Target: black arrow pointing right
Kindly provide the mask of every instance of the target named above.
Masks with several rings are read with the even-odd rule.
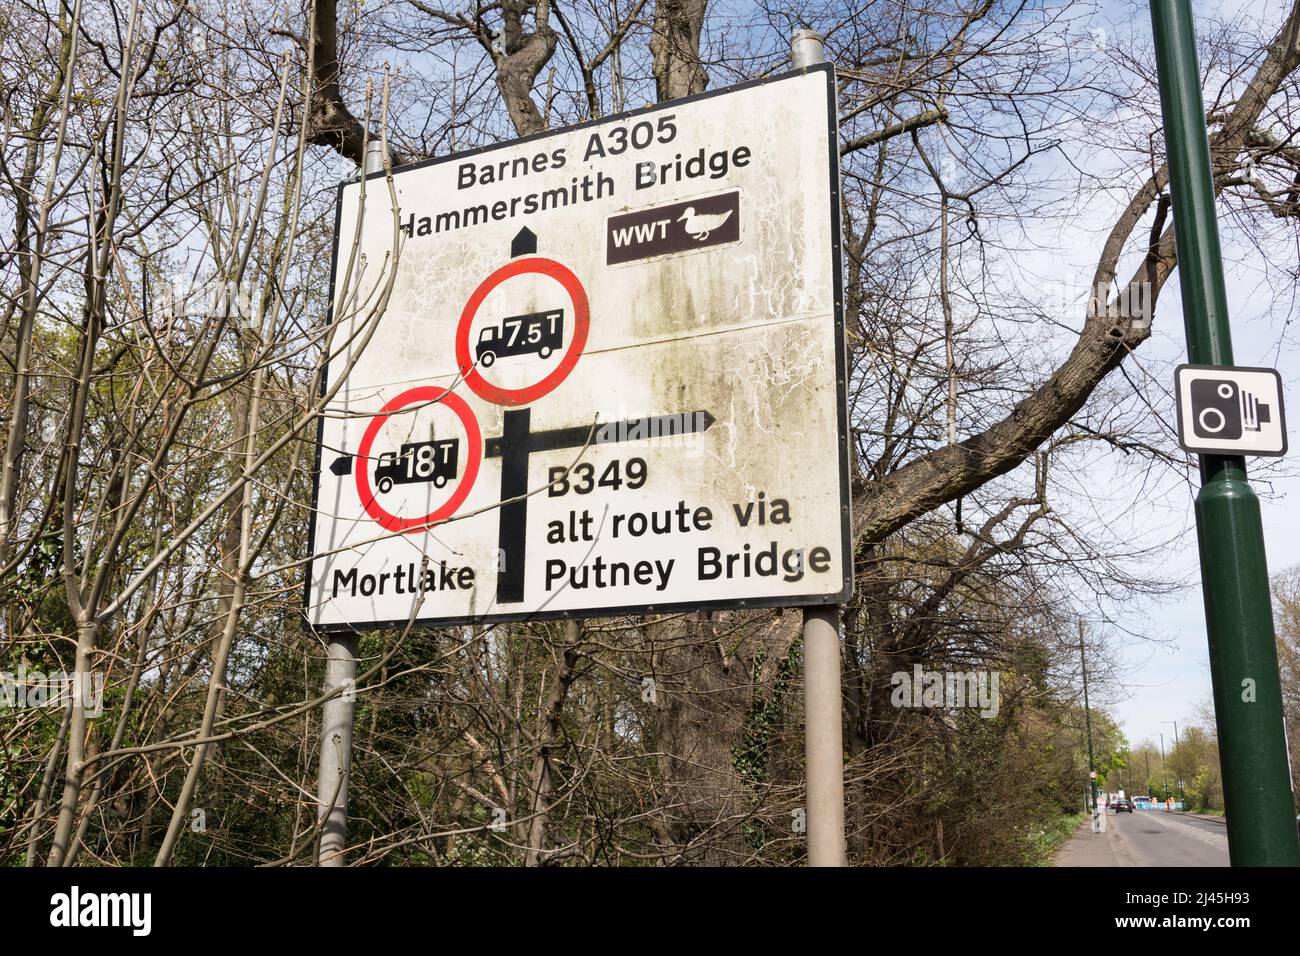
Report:
[[[692,411],[624,420],[595,426],[594,435],[592,426],[578,426],[531,433],[526,436],[529,452],[546,451],[581,447],[589,443],[593,445],[650,439],[662,439],[681,435],[706,432],[716,420],[707,410]],[[503,452],[503,438],[489,438],[485,445],[485,458],[499,457]]]
[[[502,604],[523,602],[525,593],[528,458],[531,453],[610,443],[642,440],[705,432],[716,420],[706,409],[632,419],[595,426],[580,426],[532,432],[530,428],[531,408],[505,410],[503,417],[503,435],[486,440],[484,458],[502,458],[499,521],[499,547],[504,563],[497,579],[497,600]]]

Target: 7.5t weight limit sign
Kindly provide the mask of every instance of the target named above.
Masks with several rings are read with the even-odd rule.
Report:
[[[833,603],[849,596],[851,571],[834,79],[830,67],[820,67],[394,171],[395,211],[381,177],[340,187],[332,295],[336,347],[327,378],[341,386],[322,420],[304,615],[318,629],[497,620],[695,608]],[[376,321],[371,308],[391,281],[388,305]]]

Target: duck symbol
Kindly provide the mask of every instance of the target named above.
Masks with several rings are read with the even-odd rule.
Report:
[[[722,226],[729,218],[732,211],[728,210],[720,214],[696,214],[693,207],[687,207],[684,213],[677,221],[685,223],[684,227],[685,231],[698,241],[704,241],[712,231]]]

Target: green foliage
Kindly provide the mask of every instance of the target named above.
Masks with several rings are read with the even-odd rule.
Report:
[[[737,773],[751,786],[761,786],[766,780],[769,755],[774,735],[778,730],[784,714],[786,697],[792,681],[799,672],[802,658],[801,644],[797,644],[779,665],[769,693],[762,678],[764,665],[767,659],[766,651],[761,649],[755,655],[753,665],[753,692],[749,714],[746,718],[740,739],[732,748],[733,764]]]

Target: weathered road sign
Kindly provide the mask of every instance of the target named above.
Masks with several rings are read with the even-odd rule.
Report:
[[[394,171],[395,213],[383,177],[340,187],[332,292],[337,323],[328,382],[341,384],[322,420],[305,605],[306,621],[325,630],[419,622],[438,623],[733,606],[779,606],[843,601],[852,589],[834,75],[821,67]]]
[[[1287,441],[1280,376],[1275,369],[1196,365],[1181,365],[1176,370],[1176,391],[1180,445],[1189,452],[1200,454],[1275,456],[1286,455]]]

